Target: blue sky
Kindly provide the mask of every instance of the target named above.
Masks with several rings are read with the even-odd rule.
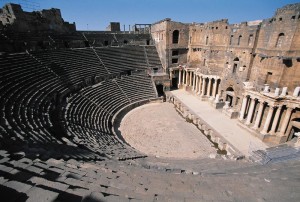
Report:
[[[13,1],[0,0],[1,7],[8,2],[23,3],[24,5],[33,4],[39,4],[39,9],[60,8],[65,21],[76,22],[77,30],[105,30],[105,27],[112,21],[120,22],[123,28],[124,23],[127,27],[136,23],[152,23],[165,18],[170,18],[175,21],[186,22],[207,22],[225,18],[229,19],[229,23],[237,23],[241,22],[268,18],[272,17],[276,9],[288,4],[300,2],[299,0],[17,0]]]

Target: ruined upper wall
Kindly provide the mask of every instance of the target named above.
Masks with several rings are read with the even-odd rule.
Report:
[[[20,5],[16,4],[6,4],[0,11],[0,23],[4,29],[16,32],[25,32],[32,31],[30,32],[45,31],[68,32],[76,31],[75,23],[71,24],[63,20],[60,10],[54,8],[47,10],[45,10],[30,12],[23,11]]]
[[[299,14],[300,8],[300,3],[295,3],[297,4],[289,4],[281,8],[278,8],[276,12],[275,11],[275,16],[286,15],[295,14],[295,15]]]
[[[226,35],[228,35],[228,22],[227,18],[222,20],[205,23],[193,23],[190,27],[190,40],[189,42],[191,46],[223,46],[227,44],[228,39],[226,39]]]
[[[300,17],[300,3],[295,4],[291,4],[278,9],[273,17],[269,19],[265,19],[262,23],[259,35],[259,38],[257,48],[257,52],[270,56],[295,56],[299,55],[300,43],[299,45],[300,39],[299,33]],[[299,51],[297,52],[291,52],[289,51]]]
[[[172,66],[177,66],[181,64],[187,63],[187,49],[189,41],[188,42],[189,36],[189,25],[191,24],[172,21],[170,18],[166,18],[151,25],[151,34],[154,41],[164,68],[168,68]]]

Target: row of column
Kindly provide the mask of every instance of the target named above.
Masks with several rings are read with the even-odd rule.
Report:
[[[218,92],[217,93],[218,87],[218,82],[219,78],[205,75],[196,75],[194,72],[182,70],[179,70],[179,77],[178,84],[181,85],[192,86],[192,90],[197,94],[203,96],[211,96],[215,97]]]
[[[192,84],[192,79],[193,73],[195,76],[194,72],[182,70],[179,70],[179,79],[178,84],[180,85],[184,85],[191,86],[195,84],[193,82]]]
[[[254,124],[252,128],[256,130],[260,128],[260,124],[264,116],[266,116],[264,124],[260,133],[264,135],[267,134],[275,135],[277,131],[276,131],[278,123],[280,122],[282,113],[282,107],[284,106],[277,106],[267,102],[261,99],[256,98],[252,98],[248,95],[243,98],[243,100],[239,118],[240,121],[245,121],[244,123],[249,126],[251,123],[255,123]],[[293,111],[293,108],[288,107],[287,106],[285,115],[282,121],[280,129],[277,135],[282,136],[284,136],[289,123],[289,121]],[[259,104],[257,114],[254,121],[254,113],[256,112],[255,107],[256,103]],[[265,114],[264,109],[268,106],[269,106],[269,110]],[[247,116],[245,119],[246,110],[247,112]],[[271,128],[269,132],[269,130],[270,126]],[[274,114],[275,111],[275,116]],[[273,117],[273,122],[272,120]]]

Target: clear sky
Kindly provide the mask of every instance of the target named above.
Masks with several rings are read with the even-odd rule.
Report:
[[[299,0],[13,0],[9,1],[5,0],[0,0],[1,7],[8,2],[20,3],[24,5],[37,5],[38,10],[44,9],[55,8],[61,9],[62,15],[65,21],[75,22],[78,30],[105,30],[106,26],[111,22],[120,22],[123,30],[124,23],[128,30],[128,25],[132,25],[136,23],[141,23],[150,24],[165,18],[170,18],[175,21],[184,22],[207,22],[225,18],[229,19],[229,23],[237,23],[245,21],[249,21],[269,18],[273,16],[276,9],[288,4],[300,2]],[[29,10],[25,8],[23,10]]]

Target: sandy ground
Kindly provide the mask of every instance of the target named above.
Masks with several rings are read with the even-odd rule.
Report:
[[[152,103],[137,108],[128,113],[123,119],[121,123],[120,130],[124,138],[131,146],[148,155],[152,155],[161,157],[176,158],[190,158],[209,157],[210,154],[215,154],[216,150],[209,141],[193,124],[186,122],[184,118],[181,117],[175,109],[173,104],[167,103]]]

